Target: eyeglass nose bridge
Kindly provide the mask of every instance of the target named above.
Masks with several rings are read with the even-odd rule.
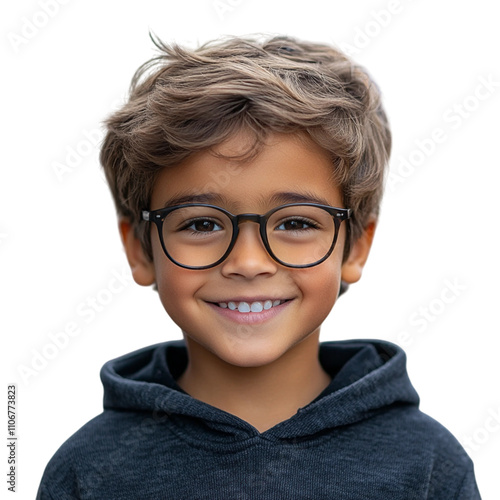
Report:
[[[247,221],[254,222],[258,224],[262,224],[261,223],[264,218],[264,216],[258,214],[249,213],[245,214],[240,214],[236,216],[235,215],[235,219],[236,225],[238,225],[242,222]]]
[[[240,223],[245,222],[253,222],[259,225],[259,231],[261,238],[268,253],[271,253],[268,247],[268,243],[266,234],[265,229],[265,224],[267,221],[266,217],[267,216],[253,213],[245,213],[234,216],[233,221],[233,225],[234,235],[232,244],[230,250],[235,245],[239,232],[239,227]]]
[[[275,259],[271,250],[269,246],[269,243],[267,238],[265,226],[267,222],[266,215],[262,215],[253,213],[246,213],[233,216],[233,236],[231,244],[226,253],[224,259],[228,256],[233,249],[235,245],[239,235],[239,227],[240,223],[245,222],[253,222],[259,225],[259,232],[261,240],[267,252],[271,258]]]

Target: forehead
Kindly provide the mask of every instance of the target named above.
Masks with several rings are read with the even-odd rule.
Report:
[[[316,202],[341,207],[342,197],[340,191],[334,180],[331,154],[304,135],[292,134],[271,134],[259,149],[257,154],[242,160],[251,145],[249,135],[239,134],[211,150],[193,154],[178,165],[165,168],[158,176],[153,189],[150,209],[156,209],[175,204],[197,202],[216,204],[236,213],[246,211],[264,211],[280,204],[305,201]]]

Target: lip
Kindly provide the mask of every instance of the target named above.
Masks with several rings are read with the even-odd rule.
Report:
[[[289,299],[282,297],[278,297],[266,296],[262,295],[262,296],[249,297],[239,296],[233,296],[229,298],[223,299],[218,299],[210,300],[209,303],[223,303],[221,302],[227,303],[231,301],[234,302],[245,302],[250,303],[258,301],[263,302],[267,300],[273,300],[271,301],[279,300],[284,301]]]
[[[211,302],[206,302],[208,306],[214,310],[218,314],[224,318],[239,324],[255,324],[262,323],[274,318],[285,310],[293,301],[293,298],[277,306],[273,307],[269,309],[258,312],[241,313],[236,310],[232,310],[228,308],[222,308]],[[226,302],[230,301],[237,302],[251,302],[267,300],[273,300],[268,297],[264,298],[241,298],[238,297],[227,300],[222,300],[217,302]]]

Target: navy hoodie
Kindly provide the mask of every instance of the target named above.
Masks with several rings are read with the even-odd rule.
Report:
[[[89,499],[110,500],[133,499],[187,499],[264,500],[268,499],[403,500],[437,499],[444,500],[479,500],[472,462],[456,439],[444,427],[418,410],[419,399],[407,376],[405,353],[394,344],[381,341],[346,341],[321,343],[319,355],[322,366],[332,376],[332,382],[321,395],[290,418],[261,433],[242,419],[193,398],[180,389],[175,382],[187,365],[187,352],[182,340],[148,347],[106,363],[100,372],[104,388],[104,411],[80,429],[61,446],[47,466],[39,488],[38,499]]]

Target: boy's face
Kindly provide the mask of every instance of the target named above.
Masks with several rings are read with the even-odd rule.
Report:
[[[146,285],[156,282],[160,298],[168,314],[182,330],[189,348],[235,366],[246,367],[264,366],[277,360],[291,350],[298,350],[306,339],[317,342],[320,326],[334,305],[342,278],[349,283],[358,280],[369,250],[373,231],[355,243],[349,259],[343,265],[342,258],[346,233],[345,222],[341,227],[334,251],[325,261],[315,267],[300,269],[289,268],[279,264],[269,256],[260,238],[258,224],[243,221],[235,246],[225,261],[213,268],[202,270],[183,269],[172,262],[164,255],[155,227],[152,233],[153,262],[148,262],[126,223],[122,222],[122,234],[134,277],[138,283]],[[177,166],[164,169],[158,177],[152,195],[150,210],[162,208],[171,199],[182,197],[184,203],[189,203],[191,198],[201,193],[209,196],[205,202],[220,206],[233,214],[250,213],[263,214],[276,206],[295,201],[288,198],[289,194],[310,198],[315,202],[343,208],[341,194],[332,180],[332,166],[327,152],[305,137],[288,134],[271,135],[256,158],[241,163],[206,152],[194,154]],[[218,303],[260,302],[264,304],[267,300],[283,302],[277,306],[262,312],[238,312],[219,307]],[[215,152],[233,156],[246,150],[246,136],[240,135],[217,147]]]

